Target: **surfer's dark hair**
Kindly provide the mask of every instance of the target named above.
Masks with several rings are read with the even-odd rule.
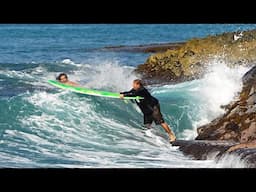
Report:
[[[141,86],[143,86],[142,80],[138,79],[135,79],[133,82],[140,85]]]
[[[57,80],[61,81],[59,80],[61,80],[61,76],[65,76],[67,80],[68,78],[68,77],[66,73],[62,73],[58,75],[56,79]]]

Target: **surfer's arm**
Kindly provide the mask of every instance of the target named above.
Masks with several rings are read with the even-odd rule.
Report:
[[[123,99],[125,97],[131,97],[136,96],[136,91],[133,89],[129,90],[131,91],[124,92],[120,92],[120,98]]]

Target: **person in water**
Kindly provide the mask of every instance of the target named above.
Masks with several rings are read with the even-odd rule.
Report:
[[[73,86],[80,86],[78,84],[69,80],[68,81],[68,77],[67,74],[63,73],[61,73],[61,75],[60,73],[56,79],[57,80],[61,83]]]
[[[124,97],[135,96],[140,96],[145,98],[140,100],[139,101],[135,100],[136,103],[139,107],[144,115],[144,125],[148,128],[150,128],[153,121],[154,121],[156,125],[161,125],[168,134],[169,135],[169,139],[171,143],[176,140],[176,138],[174,134],[167,124],[164,120],[160,110],[160,105],[158,99],[157,99],[151,95],[148,91],[143,85],[141,80],[137,79],[136,78],[133,82],[133,87],[130,91],[124,92],[120,92],[120,98],[123,99]]]

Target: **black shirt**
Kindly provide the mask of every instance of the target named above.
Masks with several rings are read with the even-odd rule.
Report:
[[[149,114],[153,113],[153,107],[159,103],[159,102],[156,98],[151,95],[145,87],[141,87],[141,88],[137,90],[131,89],[130,91],[126,92],[122,92],[119,94],[124,94],[125,97],[134,96],[140,96],[144,98],[145,99],[135,100],[137,104],[140,108],[144,114]]]

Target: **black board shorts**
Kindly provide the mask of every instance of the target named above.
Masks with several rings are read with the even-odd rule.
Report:
[[[153,109],[153,113],[149,114],[144,114],[144,122],[145,126],[147,124],[152,124],[153,120],[154,121],[156,125],[160,125],[160,124],[164,123],[164,120],[160,110],[160,105],[158,104],[154,106]]]

